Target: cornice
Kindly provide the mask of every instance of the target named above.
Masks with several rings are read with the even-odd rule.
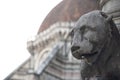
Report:
[[[65,39],[65,38],[69,33],[70,29],[74,26],[75,22],[58,22],[54,24],[50,26],[51,27],[46,30],[42,32],[35,36],[35,40],[33,41],[28,41],[27,44],[27,48],[28,50],[32,55],[36,53],[39,53],[44,49],[48,47],[51,47],[52,46],[59,41],[63,39]]]

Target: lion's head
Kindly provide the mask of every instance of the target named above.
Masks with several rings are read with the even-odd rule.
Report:
[[[104,13],[100,11],[96,10],[91,12],[90,12],[80,17],[80,18],[77,22],[74,28],[72,29],[71,34],[72,41],[71,42],[71,48],[72,54],[75,58],[80,59],[85,59],[89,62],[93,62],[96,59],[104,45],[110,40],[111,36],[111,30],[110,23],[108,21],[108,16]]]

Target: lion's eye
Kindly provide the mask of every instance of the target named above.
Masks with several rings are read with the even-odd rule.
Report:
[[[86,31],[85,27],[83,27],[79,29],[79,33],[82,34],[84,34]]]
[[[86,32],[90,29],[87,28],[86,27],[84,31]]]
[[[80,28],[81,35],[82,34],[84,34],[88,32],[89,30],[94,31],[95,29],[88,26],[84,26]]]
[[[86,27],[84,26],[83,25],[80,29],[80,33],[83,34],[84,34],[85,30],[86,32]]]
[[[86,28],[85,27],[84,32],[86,32],[90,29]]]
[[[80,34],[84,34],[84,30],[81,30],[80,28],[79,32]]]

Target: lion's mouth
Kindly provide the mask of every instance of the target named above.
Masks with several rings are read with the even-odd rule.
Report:
[[[97,54],[97,50],[96,52],[90,53],[85,53],[80,55],[81,58],[87,58],[92,57]]]
[[[96,62],[98,54],[97,50],[96,52],[83,54],[80,55],[80,58],[84,60],[90,65],[94,64]]]
[[[95,58],[98,53],[98,51],[96,51],[89,53],[81,53],[80,50],[75,50],[77,51],[72,52],[72,54],[75,58],[80,59],[85,59],[89,61],[90,62],[92,62]]]
[[[82,53],[80,56],[81,59],[87,58],[85,59],[91,58],[97,54],[99,52],[95,51],[97,52],[87,53]]]

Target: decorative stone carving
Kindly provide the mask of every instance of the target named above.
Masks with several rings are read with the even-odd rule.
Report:
[[[84,61],[85,61],[84,67],[81,72],[81,73],[83,80],[120,80],[120,35],[116,26],[113,21],[111,17],[106,15],[106,14],[100,11],[96,10],[97,11],[93,11],[82,16],[77,22],[75,26],[72,30],[71,32],[72,44],[71,48],[72,54],[75,58],[80,59],[81,59]]]
[[[35,64],[31,65],[35,67],[34,68],[35,73],[41,73],[42,70],[40,70],[44,68],[43,65],[43,64],[46,60],[46,62],[50,60],[47,58],[51,55],[53,55],[51,54],[53,53],[49,54],[53,48],[56,44],[63,40],[64,43],[64,40],[68,40],[70,38],[65,38],[67,37],[69,33],[71,28],[72,28],[75,23],[76,22],[58,22],[52,25],[51,26],[50,28],[38,34],[34,40],[32,41],[28,41],[27,44],[27,48],[28,50],[31,54],[33,58],[33,63]],[[61,52],[63,53],[59,53],[62,55],[64,55],[64,52]],[[42,67],[42,68],[39,67],[43,66]],[[69,54],[68,52],[67,54]],[[62,51],[62,48],[61,49]]]
[[[44,31],[37,35],[35,40],[33,41],[28,41],[27,44],[27,48],[29,52],[33,55],[33,54],[40,53],[43,49],[44,51],[44,48],[53,46],[54,44],[58,42],[62,39],[65,39],[68,34],[69,34],[70,30],[73,26],[75,23],[76,22],[58,22],[52,25],[51,26],[50,28]]]

